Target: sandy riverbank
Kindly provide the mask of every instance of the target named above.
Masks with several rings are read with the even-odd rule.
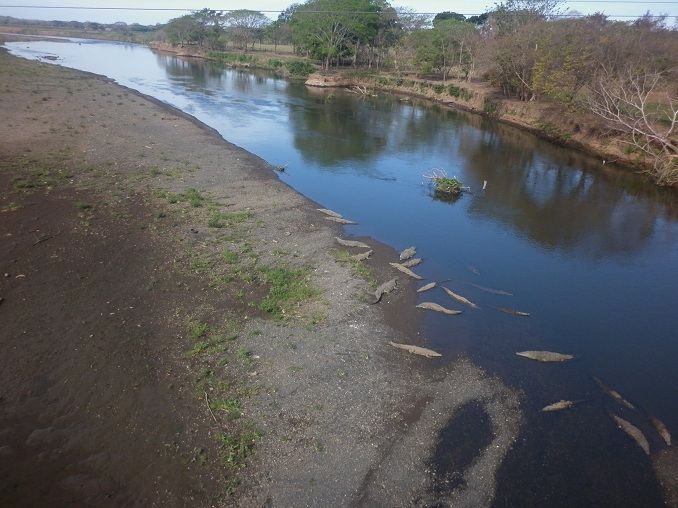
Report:
[[[315,210],[316,206],[279,181],[265,162],[228,143],[184,115],[98,77],[50,65],[22,60],[0,53],[0,149],[1,273],[2,356],[0,374],[3,396],[0,415],[1,503],[31,502],[163,505],[351,505],[360,502],[396,506],[419,502],[488,505],[494,495],[496,471],[520,429],[519,396],[463,359],[432,361],[412,356],[388,346],[389,339],[425,345],[417,333],[413,286],[401,277],[399,290],[374,307],[364,302],[371,285],[338,260],[335,236],[341,231]],[[433,463],[441,429],[453,425],[459,409],[478,404],[491,423],[486,447],[443,470]],[[366,263],[377,282],[395,276],[387,263],[395,253],[368,240],[375,248],[375,256]],[[283,287],[291,299],[275,301],[271,288]]]

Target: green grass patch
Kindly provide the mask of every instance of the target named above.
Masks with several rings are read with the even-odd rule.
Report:
[[[356,260],[351,257],[353,255],[349,252],[344,250],[340,250],[336,252],[336,259],[341,263],[348,264],[351,268],[353,274],[366,280],[372,285],[376,284],[372,270],[368,265],[361,261]]]
[[[317,295],[318,291],[310,285],[308,271],[302,269],[296,270],[292,270],[284,268],[278,268],[262,267],[260,271],[269,287],[269,291],[267,295],[258,305],[259,309],[271,315],[277,319],[285,319],[291,317],[294,313],[295,308],[305,301],[309,300]]]
[[[300,60],[291,60],[285,63],[285,67],[292,76],[299,77],[306,77],[312,73],[316,71],[316,66],[312,63]]]
[[[250,210],[243,211],[224,213],[214,209],[208,221],[208,226],[212,228],[218,228],[231,227],[243,223],[255,215]]]
[[[230,398],[228,399],[217,399],[210,401],[209,407],[214,411],[222,411],[226,413],[230,418],[235,419],[240,417],[242,412],[241,409],[241,404],[239,400],[235,398]]]
[[[15,190],[29,193],[38,188],[47,187],[52,187],[58,183],[58,181],[51,171],[43,168],[36,169],[32,166],[33,160],[22,161],[16,168],[10,168],[22,171],[27,171],[29,174],[25,176],[18,176],[13,178],[12,183]]]
[[[453,177],[437,176],[432,178],[433,183],[436,191],[448,194],[456,195],[462,193],[462,183],[457,179]]]
[[[224,260],[227,264],[237,264],[239,260],[239,255],[237,252],[229,250],[230,249],[224,249],[223,253],[222,253]]]
[[[244,368],[248,370],[253,367],[254,363],[251,352],[244,348],[245,347],[240,347],[236,354],[239,361]]]
[[[452,84],[450,84],[447,89],[448,95],[458,98],[460,98],[466,101],[470,100],[474,94],[465,88]]]
[[[165,199],[171,204],[182,202],[188,202],[193,207],[202,207],[206,200],[206,199],[198,190],[191,188],[184,193],[174,193],[167,191],[161,191],[157,193],[158,197]]]
[[[183,195],[186,201],[193,207],[201,207],[206,199],[202,196],[200,192],[193,188],[189,188]]]
[[[204,337],[208,334],[209,330],[209,326],[205,323],[201,322],[196,322],[191,324],[189,328],[189,333],[192,339],[198,339]]]
[[[232,435],[224,433],[218,433],[217,438],[224,461],[233,468],[240,468],[244,466],[246,460],[252,453],[257,440],[261,437],[258,432],[250,430],[237,435]]]
[[[201,354],[207,351],[210,347],[210,343],[206,341],[201,341],[197,343],[188,351],[187,356],[196,356]]]
[[[222,213],[216,210],[212,212],[212,213],[207,223],[208,227],[213,228],[223,228],[226,224],[222,217]]]
[[[207,275],[213,272],[215,267],[215,263],[213,260],[201,257],[198,257],[197,255],[191,259],[190,264],[190,270],[193,274],[202,276],[203,275]]]

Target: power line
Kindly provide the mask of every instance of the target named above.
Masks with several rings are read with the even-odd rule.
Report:
[[[0,5],[1,8],[41,9],[62,10],[118,11],[145,12],[195,12],[201,10],[193,8],[162,8],[140,7],[82,6],[25,5]],[[678,1],[658,0],[643,1],[621,0],[566,0],[565,3],[606,3],[648,5],[661,4],[678,5]],[[303,10],[298,13],[313,14],[375,14],[375,11],[355,11]],[[665,15],[646,15],[645,13],[637,15],[603,14],[609,17],[616,18],[630,18],[634,19],[640,17],[661,18]],[[586,16],[582,14],[554,14],[549,17],[561,18],[578,17]],[[246,9],[267,14],[279,14],[286,11],[280,10],[266,10]],[[412,15],[433,16],[439,12],[411,12]],[[457,13],[465,16],[479,16],[486,13],[480,12],[478,13]],[[232,12],[244,9],[212,9],[221,12]],[[670,17],[678,17],[674,15],[666,15]]]

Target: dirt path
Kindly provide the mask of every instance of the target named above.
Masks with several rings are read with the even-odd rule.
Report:
[[[492,502],[495,472],[516,436],[521,422],[517,395],[466,361],[426,360],[389,347],[388,340],[426,345],[418,335],[412,285],[401,277],[399,289],[377,305],[366,304],[371,280],[382,281],[395,275],[387,264],[395,253],[374,243],[375,255],[361,267],[345,261],[333,237],[342,232],[315,210],[316,206],[280,182],[263,161],[226,142],[190,119],[101,78],[49,65],[23,61],[0,52],[0,276],[0,321],[0,505],[51,505],[264,506],[429,505],[482,506]],[[470,419],[480,419],[479,431],[463,452],[447,453],[456,428]]]

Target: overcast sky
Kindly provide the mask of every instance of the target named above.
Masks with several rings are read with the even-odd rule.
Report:
[[[207,7],[219,10],[244,8],[265,11],[279,11],[291,4],[295,0],[232,0],[228,1],[200,0],[39,0],[0,0],[0,14],[29,19],[93,21],[104,23],[119,21],[153,24],[166,21],[184,13],[176,11],[139,11],[64,9],[44,8],[50,6],[106,7],[123,7],[168,9],[192,9],[196,10]],[[678,2],[665,0],[654,2],[643,0],[623,3],[597,2],[589,0],[578,2],[572,0],[565,4],[565,9],[573,10],[581,13],[603,12],[609,15],[628,15],[637,16],[649,10],[654,14],[667,14],[678,17]],[[493,0],[489,1],[470,2],[462,0],[441,1],[437,0],[394,0],[390,3],[396,7],[406,6],[421,12],[430,12],[453,11],[466,14],[483,13],[497,3]],[[32,5],[46,6],[42,8],[10,7],[4,6],[30,6]],[[274,19],[278,14],[268,13]]]

